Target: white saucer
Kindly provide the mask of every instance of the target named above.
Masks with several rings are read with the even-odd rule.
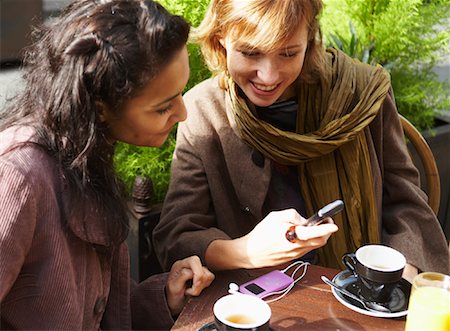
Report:
[[[219,330],[214,321],[207,323],[196,330],[197,331],[219,331]],[[274,329],[272,329],[269,325],[269,331],[274,331]]]
[[[391,301],[386,305],[391,309],[392,313],[368,311],[357,301],[347,296],[332,288],[332,293],[338,301],[347,307],[359,313],[375,317],[394,318],[405,316],[408,312],[407,308],[408,308],[409,297],[411,289],[411,284],[403,278],[395,289]],[[336,284],[342,286],[352,293],[357,295],[358,290],[356,285],[357,279],[350,270],[344,270],[335,276],[333,280]]]

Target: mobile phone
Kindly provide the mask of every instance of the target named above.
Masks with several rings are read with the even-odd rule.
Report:
[[[278,270],[274,270],[255,279],[246,283],[242,284],[239,288],[239,292],[256,296],[262,298],[274,292],[282,290],[286,288],[294,282],[294,279],[288,275]]]
[[[330,217],[334,215],[343,210],[344,204],[342,200],[335,200],[317,211],[314,215],[307,219],[306,226],[311,226],[316,225],[320,223],[324,220],[325,217]]]

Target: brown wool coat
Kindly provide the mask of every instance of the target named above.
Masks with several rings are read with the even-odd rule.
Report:
[[[173,159],[171,182],[162,212],[161,219],[154,232],[154,241],[156,252],[166,270],[175,260],[194,254],[199,255],[203,261],[206,249],[213,240],[235,238],[246,234],[263,218],[262,209],[271,178],[271,162],[252,150],[239,136],[231,110],[226,100],[224,91],[219,88],[217,77],[203,82],[184,95],[189,118],[178,126],[177,143]],[[406,148],[402,129],[392,97],[388,96],[377,116],[365,131],[370,152],[377,205],[380,217],[379,224],[383,243],[400,250],[406,257],[408,262],[425,271],[433,270],[449,274],[449,254],[446,240],[438,221],[428,205],[425,193],[419,189],[418,171],[413,165]]]
[[[166,274],[155,276],[137,285],[130,281],[128,248],[124,242],[115,249],[106,247],[106,232],[102,224],[98,206],[94,205],[90,199],[86,199],[86,211],[90,218],[85,221],[71,217],[66,228],[62,225],[61,216],[62,201],[65,197],[61,190],[55,162],[41,148],[34,146],[21,148],[2,155],[14,140],[27,141],[31,131],[22,129],[16,132],[11,129],[0,134],[0,329],[45,330],[93,330],[104,329],[125,330],[133,328],[159,330],[167,330],[174,323],[164,297]]]

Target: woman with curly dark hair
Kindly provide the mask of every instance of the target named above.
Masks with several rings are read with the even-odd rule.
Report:
[[[156,276],[130,288],[128,251],[125,241],[128,229],[124,189],[114,173],[113,163],[114,143],[120,141],[140,146],[161,146],[176,123],[187,118],[181,94],[188,80],[189,68],[186,44],[190,26],[180,17],[172,15],[156,2],[137,0],[82,0],[73,2],[61,14],[35,31],[35,42],[27,51],[25,59],[25,88],[12,105],[3,112],[0,121],[0,303],[1,329],[125,329],[136,328],[167,329],[181,310],[187,297],[199,294],[215,277],[194,256],[175,262],[169,273]]]

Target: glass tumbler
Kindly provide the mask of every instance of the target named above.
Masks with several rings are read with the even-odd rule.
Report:
[[[450,276],[441,273],[433,272],[425,272],[419,274],[413,279],[406,323],[405,331],[418,330],[450,330]]]

